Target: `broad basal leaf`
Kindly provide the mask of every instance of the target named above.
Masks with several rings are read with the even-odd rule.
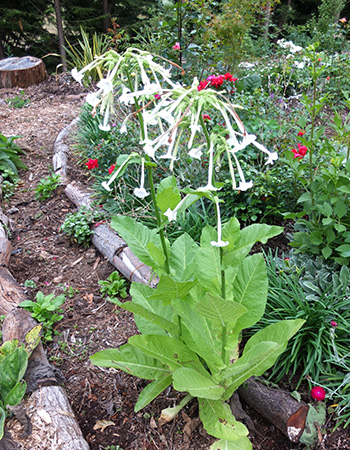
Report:
[[[195,309],[212,322],[215,327],[221,327],[226,325],[230,325],[234,326],[239,318],[247,312],[247,308],[243,305],[237,302],[228,300],[224,300],[222,297],[207,293],[203,300],[195,304]]]
[[[27,367],[28,359],[28,355],[24,348],[19,347],[12,353],[7,356],[1,361],[0,366],[0,377],[1,395],[4,400],[8,394],[14,387],[23,377],[25,373]]]
[[[247,439],[248,431],[246,427],[235,419],[228,404],[225,403],[220,400],[209,400],[199,399],[199,415],[204,427],[209,434],[217,438],[230,441],[239,441],[242,439]]]
[[[143,379],[154,380],[169,374],[169,369],[164,366],[160,361],[146,355],[137,348],[129,344],[125,344],[117,349],[107,349],[96,353],[90,357],[91,362],[95,365],[103,367],[111,367],[116,368]]]
[[[194,370],[189,368],[182,367],[182,368],[176,370],[173,374],[173,385],[174,389],[180,392],[188,392],[194,397],[218,400],[224,392],[224,388],[215,383],[210,377],[210,375],[204,376],[200,374]]]
[[[233,265],[239,265],[248,254],[251,249],[255,243],[259,241],[265,243],[271,238],[279,234],[283,231],[283,227],[271,226],[264,224],[253,224],[246,227],[241,230],[238,241],[235,244],[233,249],[225,251],[224,247],[224,264],[228,266]],[[224,232],[225,232],[223,228],[223,239],[225,235]]]
[[[225,365],[222,359],[221,350],[221,340],[215,339],[215,334],[209,322],[187,302],[178,301],[173,303],[174,308],[177,314],[181,317],[182,323],[182,338],[189,348],[204,359],[212,374],[217,372],[223,369]]]
[[[113,216],[111,220],[111,227],[118,232],[118,233],[125,241],[132,251],[142,262],[156,270],[162,268],[162,261],[154,259],[156,253],[153,246],[158,247],[158,249],[162,249],[160,238],[156,231],[150,229],[144,225],[132,218],[127,216]],[[152,249],[151,253],[148,247],[149,243],[153,243]]]
[[[192,351],[181,341],[175,338],[169,336],[157,335],[135,335],[128,340],[131,345],[136,347],[148,356],[155,358],[168,367],[173,371],[183,366],[192,368],[198,372],[202,373],[204,376],[208,374],[204,368],[197,355]]]
[[[228,399],[239,386],[247,379],[253,375],[257,376],[261,375],[274,364],[279,355],[284,351],[290,338],[296,333],[306,321],[300,319],[277,322],[258,332],[250,338],[245,346],[242,356],[234,364],[223,372],[222,376],[226,379],[225,384],[230,386],[225,393],[224,398]]]
[[[253,325],[261,318],[265,310],[267,295],[268,282],[267,277],[265,263],[262,254],[256,254],[244,259],[237,269],[237,273],[232,288],[234,301],[244,306],[248,310],[244,314],[240,316],[239,320],[235,328],[235,331],[240,331]]]
[[[210,448],[210,450],[252,450],[252,445],[250,441],[247,437],[244,437],[238,440],[234,441],[232,441],[220,440],[215,442]]]
[[[150,298],[154,293],[154,289],[147,286],[141,283],[132,283],[130,291],[130,295],[132,296],[132,303],[136,305],[132,310],[136,324],[141,334],[166,334],[169,332],[176,335],[178,334],[178,330],[172,320],[174,313],[171,305],[166,305],[158,300]],[[131,302],[127,302],[119,305],[122,307]],[[140,309],[136,309],[140,307],[145,308],[147,311]]]
[[[156,380],[148,384],[141,392],[138,399],[134,409],[136,413],[137,412],[142,409],[146,406],[165,390],[172,382],[172,375],[167,375]]]
[[[184,299],[191,290],[196,284],[197,282],[196,280],[182,281],[175,281],[170,275],[162,274],[156,289],[154,293],[151,297],[152,299],[156,299],[166,304],[171,304],[172,300],[177,299]]]
[[[184,233],[175,241],[171,247],[170,255],[169,259],[171,274],[174,280],[178,280],[191,279],[195,271],[194,262],[195,253],[198,247],[196,243],[193,240],[188,234]]]

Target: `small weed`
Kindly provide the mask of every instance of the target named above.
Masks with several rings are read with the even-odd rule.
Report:
[[[6,102],[11,108],[15,108],[19,109],[28,106],[30,103],[30,99],[27,97],[26,96],[23,90],[22,89],[18,95],[12,98],[8,98],[7,97]]]
[[[64,303],[65,299],[64,295],[54,297],[54,294],[50,294],[46,296],[41,291],[36,294],[36,301],[25,300],[18,305],[31,312],[33,318],[39,322],[43,324],[43,341],[51,341],[53,334],[56,334],[53,328],[54,323],[61,320],[64,316],[60,314],[64,311],[59,307]]]
[[[35,289],[37,286],[33,280],[25,280],[24,285],[26,288]]]
[[[51,175],[41,179],[39,183],[35,189],[35,198],[40,201],[42,201],[46,200],[50,198],[54,190],[59,186],[61,178],[60,175],[59,175],[52,173]]]
[[[103,281],[98,281],[99,285],[101,286],[100,290],[102,295],[102,297],[106,295],[111,299],[115,298],[119,296],[123,298],[126,298],[128,294],[127,292],[127,288],[125,280],[121,277],[117,271],[115,271],[109,276],[107,280]]]
[[[74,297],[75,295],[79,293],[79,290],[74,288],[73,286],[69,285],[65,285],[64,288],[64,294],[70,298],[70,299]]]

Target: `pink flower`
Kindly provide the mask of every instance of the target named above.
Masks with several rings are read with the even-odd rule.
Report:
[[[203,118],[204,121],[210,121],[211,119],[209,115],[207,114],[203,114],[202,118]]]
[[[180,44],[179,42],[176,42],[174,46],[172,48],[175,50],[180,50],[181,49]]]
[[[209,81],[210,81],[215,78],[215,75],[210,75],[209,78],[208,76],[206,80]]]
[[[331,323],[332,327],[338,327],[338,325],[336,321],[332,320]]]
[[[294,157],[292,158],[296,158],[303,159],[307,152],[307,147],[298,143],[298,149],[292,149],[293,154],[294,152]]]
[[[155,94],[154,98],[155,96],[155,100],[156,98],[157,100],[161,98],[160,94]]]
[[[91,170],[97,168],[98,168],[98,159],[93,159],[89,158],[88,162],[86,163],[85,164],[89,170]]]
[[[304,130],[300,130],[297,135],[299,136],[303,136],[305,133],[305,131]]]
[[[108,170],[109,174],[113,174],[112,173],[114,170],[116,166],[115,164],[112,164],[109,168]]]
[[[312,398],[318,401],[322,401],[325,399],[326,393],[324,389],[321,387],[317,386],[312,388],[311,393]]]
[[[348,20],[344,17],[339,20],[341,23],[346,23],[347,21]]]

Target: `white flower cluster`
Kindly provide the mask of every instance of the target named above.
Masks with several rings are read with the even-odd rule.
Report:
[[[167,158],[171,160],[170,169],[176,159],[180,142],[184,141],[182,135],[185,130],[190,131],[186,146],[189,157],[201,159],[202,149],[206,149],[209,159],[207,184],[196,189],[198,194],[206,192],[215,198],[218,222],[218,240],[210,244],[214,246],[223,246],[229,244],[221,240],[221,227],[219,201],[215,193],[220,188],[216,187],[214,165],[221,155],[226,155],[229,166],[233,189],[243,191],[252,187],[253,182],[246,180],[236,153],[252,144],[268,156],[266,164],[270,164],[278,158],[277,152],[271,152],[255,140],[256,136],[247,132],[235,110],[236,106],[223,99],[221,93],[209,88],[198,91],[199,81],[195,78],[191,87],[184,87],[170,80],[170,70],[154,62],[151,54],[136,49],[129,49],[124,55],[108,52],[106,59],[108,70],[106,78],[97,83],[98,91],[87,95],[86,101],[93,107],[95,112],[98,106],[105,119],[99,128],[108,132],[110,128],[108,123],[110,114],[113,110],[115,91],[119,94],[118,101],[126,105],[133,105],[139,109],[131,114],[137,114],[140,124],[140,144],[147,159]],[[135,156],[141,161],[140,187],[133,190],[136,196],[142,198],[149,195],[144,186],[145,157],[134,153],[130,155],[113,174],[109,181],[101,183],[107,190],[111,190],[110,185]],[[226,138],[213,133],[209,136],[202,115],[214,109],[223,119],[227,133]],[[81,83],[86,67],[79,72],[74,68],[71,75]],[[170,221],[175,219],[180,205],[173,210],[169,210],[165,213]],[[123,122],[120,132],[127,132],[126,124],[131,115]],[[234,166],[236,167],[240,182],[236,185]],[[204,135],[206,143],[202,143]]]
[[[304,49],[300,46],[295,45],[292,41],[285,41],[285,39],[284,38],[277,41],[277,45],[278,45],[282,48],[287,49],[290,51],[288,52],[294,53],[299,52],[303,50]]]

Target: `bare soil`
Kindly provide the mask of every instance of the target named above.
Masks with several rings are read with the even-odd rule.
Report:
[[[27,280],[33,280],[37,287],[28,291],[28,297],[34,299],[36,292],[63,294],[70,287],[71,295],[67,295],[64,307],[64,318],[54,326],[57,333],[53,341],[46,344],[47,355],[51,362],[60,368],[65,378],[64,386],[83,433],[92,450],[103,450],[115,445],[124,450],[193,450],[208,449],[213,440],[205,431],[197,418],[197,404],[193,402],[171,423],[160,428],[156,423],[162,409],[176,404],[182,395],[172,390],[167,390],[142,412],[134,413],[134,407],[139,393],[145,385],[144,381],[131,377],[120,371],[93,366],[89,360],[89,356],[107,347],[114,348],[126,343],[129,337],[137,332],[132,316],[101,297],[98,281],[105,279],[116,269],[92,247],[82,247],[75,244],[59,230],[66,215],[76,209],[63,192],[58,192],[49,200],[41,202],[35,199],[35,189],[41,178],[51,174],[53,147],[57,134],[77,116],[84,101],[80,88],[68,75],[57,78],[51,77],[42,83],[22,90],[30,102],[26,107],[15,109],[8,105],[7,100],[16,98],[21,93],[16,89],[0,89],[0,132],[7,136],[16,135],[22,137],[16,141],[26,153],[22,158],[29,168],[21,173],[21,179],[13,196],[2,201],[2,209],[11,220],[11,238],[14,249],[9,268],[18,282],[23,284]],[[302,449],[302,445],[293,444],[268,422],[247,408],[258,432],[252,439],[254,449],[270,450]],[[332,423],[330,419],[320,449],[341,450],[350,449],[350,430],[341,430],[331,433]],[[89,185],[89,177],[84,165],[73,153],[69,162],[70,168],[69,177],[79,178],[82,183]]]

